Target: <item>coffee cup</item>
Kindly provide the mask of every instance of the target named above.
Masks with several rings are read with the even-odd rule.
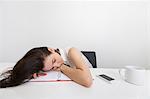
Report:
[[[137,85],[144,85],[145,84],[146,76],[146,72],[145,68],[137,66],[133,66],[129,65],[131,66],[125,66],[125,68],[124,69],[120,69],[119,72],[121,76],[126,82]]]

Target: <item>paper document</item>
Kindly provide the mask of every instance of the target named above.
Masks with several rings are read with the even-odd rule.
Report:
[[[52,71],[48,72],[44,72],[44,74],[40,75],[39,73],[39,77],[38,77],[35,79],[29,80],[32,82],[47,82],[60,81],[71,81],[71,79],[67,77],[67,76],[60,72],[55,71]]]

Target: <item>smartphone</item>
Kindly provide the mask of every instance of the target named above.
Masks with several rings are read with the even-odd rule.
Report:
[[[101,78],[106,81],[109,82],[114,81],[112,80],[116,80],[115,79],[105,74],[101,74],[101,75],[96,76],[100,78]]]

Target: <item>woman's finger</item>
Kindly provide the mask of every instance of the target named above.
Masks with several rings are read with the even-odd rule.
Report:
[[[60,71],[60,68],[58,68],[53,71]]]

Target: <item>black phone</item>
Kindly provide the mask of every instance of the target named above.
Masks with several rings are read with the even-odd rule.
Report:
[[[97,76],[101,77],[106,80],[109,81],[115,80],[115,79],[104,74],[102,74]]]

